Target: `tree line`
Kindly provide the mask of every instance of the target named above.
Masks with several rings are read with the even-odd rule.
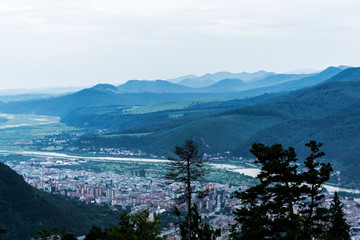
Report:
[[[255,163],[259,164],[261,170],[257,178],[260,183],[241,192],[236,192],[235,197],[241,201],[241,207],[233,212],[236,222],[232,227],[230,238],[236,240],[254,239],[297,240],[323,239],[328,240],[350,240],[349,232],[350,228],[345,219],[341,202],[336,192],[329,209],[324,206],[324,194],[322,190],[324,183],[330,179],[330,174],[333,170],[329,163],[323,163],[318,160],[326,154],[320,150],[322,144],[314,141],[304,144],[309,148],[310,153],[303,163],[298,163],[298,159],[293,146],[285,150],[280,143],[269,146],[259,143],[254,143],[250,151],[256,158]],[[169,185],[175,182],[182,184],[178,191],[183,197],[179,203],[179,207],[183,203],[187,212],[185,218],[181,216],[179,208],[175,207],[174,212],[178,219],[178,226],[181,239],[196,240],[210,240],[215,239],[221,235],[220,229],[213,229],[201,216],[198,211],[198,207],[193,201],[192,197],[195,192],[198,198],[205,196],[205,192],[195,191],[194,182],[202,179],[208,171],[207,163],[199,151],[199,145],[191,140],[186,140],[183,145],[175,147],[175,158],[169,158],[168,174],[164,177]],[[149,211],[143,210],[131,215],[123,212],[119,225],[103,231],[98,227],[94,226],[86,236],[84,240],[115,240],[119,239],[132,240],[142,239],[155,240],[165,239],[161,236],[160,219],[156,214],[151,220]],[[37,239],[48,239],[51,231],[42,230],[37,232]],[[68,240],[72,240],[70,233],[56,235]],[[0,234],[6,232],[2,230]]]

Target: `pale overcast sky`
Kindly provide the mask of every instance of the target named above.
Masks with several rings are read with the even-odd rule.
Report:
[[[189,74],[200,75],[209,72],[226,71],[235,72],[265,70],[279,72],[285,72],[300,69],[322,69],[330,65],[343,65],[360,66],[360,1],[355,0],[228,0],[60,0],[0,0],[0,89],[21,88],[33,88],[59,86],[87,86],[99,83],[109,83],[118,85],[130,79],[167,79]]]

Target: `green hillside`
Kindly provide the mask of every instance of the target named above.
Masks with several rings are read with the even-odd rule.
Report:
[[[0,162],[0,228],[6,229],[7,233],[2,235],[2,239],[9,240],[20,240],[29,239],[35,235],[34,229],[50,228],[52,226],[59,226],[57,227],[67,226],[67,230],[77,235],[83,235],[87,233],[94,224],[108,227],[116,224],[119,219],[119,213],[111,211],[109,208],[90,205],[66,198],[62,196],[49,194],[36,189],[26,183],[23,178],[7,166]]]
[[[102,108],[89,108],[77,109],[71,112],[60,120],[68,125],[79,127],[93,128],[110,129],[108,130],[124,133],[135,133],[152,132],[172,128],[210,116],[220,111],[219,109],[209,110],[210,109],[204,110],[170,110],[137,114],[132,114],[126,113],[132,109],[125,107],[106,107]]]
[[[124,113],[131,114],[141,114],[154,112],[170,110],[177,110],[184,109],[206,103],[212,102],[216,101],[212,99],[208,99],[206,100],[194,100],[172,101],[162,102],[149,105],[145,106],[135,106],[130,109],[126,110],[126,112]],[[220,101],[222,100],[217,100]]]
[[[201,119],[167,129],[163,129],[147,135],[128,136],[118,135],[111,138],[94,137],[91,139],[96,146],[106,145],[110,146],[116,142],[116,146],[140,149],[153,153],[168,155],[172,151],[174,146],[181,143],[187,138],[192,138],[202,143],[204,152],[212,153],[222,153],[229,150],[235,156],[250,157],[248,150],[253,142],[262,142],[268,144],[273,144],[279,142],[289,146],[295,146],[298,153],[302,156],[306,155],[304,145],[310,138],[324,143],[324,150],[327,154],[328,160],[333,162],[337,168],[345,172],[356,171],[360,168],[354,161],[357,155],[360,138],[359,132],[360,126],[360,93],[360,81],[346,82],[339,81],[326,83],[315,87],[292,92],[285,95],[281,95],[255,103],[236,108],[224,108],[210,116],[205,116]],[[230,103],[225,101],[217,104],[208,102],[203,106],[214,107]],[[351,179],[343,177],[344,181],[348,184]]]
[[[145,106],[135,106],[125,107],[119,106],[83,108],[74,110],[62,117],[61,121],[71,126],[90,128],[99,128],[124,133],[138,133],[159,131],[176,127],[198,120],[218,114],[226,110],[255,104],[275,97],[278,95],[266,94],[254,98],[236,99],[227,101],[223,100],[212,101],[208,100],[197,100],[175,101],[158,103]]]
[[[237,149],[236,153],[245,154],[239,150],[240,146],[247,152],[253,141],[263,141],[268,138],[281,141],[275,132],[281,129],[282,124],[301,126],[300,122],[293,122],[289,120],[302,120],[321,119],[332,113],[352,104],[360,100],[359,89],[359,82],[332,82],[311,88],[297,91],[284,95],[265,95],[261,98],[204,103],[182,110],[172,110],[156,112],[145,114],[126,114],[106,113],[102,114],[98,111],[84,110],[89,111],[89,115],[83,113],[82,110],[68,116],[64,120],[67,124],[72,124],[86,121],[90,127],[92,122],[98,128],[100,124],[114,130],[116,126],[125,133],[133,133],[154,132],[153,134],[140,137],[136,137],[139,144],[133,143],[137,146],[152,152],[167,152],[176,144],[187,138],[195,138],[203,141],[208,145],[207,152],[220,152]],[[297,136],[301,139],[305,135],[301,134],[289,133]],[[303,128],[307,137],[312,136]],[[67,121],[67,118],[72,119],[74,123]],[[342,121],[341,115],[337,115],[340,121]],[[291,146],[297,142],[289,142]],[[287,137],[281,142],[287,142]],[[307,141],[308,137],[302,140]],[[145,144],[141,146],[140,142]]]
[[[167,155],[172,151],[174,146],[182,143],[186,139],[194,139],[203,144],[204,151],[211,153],[230,151],[237,147],[239,143],[244,141],[257,132],[268,127],[278,123],[282,120],[280,117],[272,116],[253,116],[236,114],[238,115],[229,115],[207,118],[165,131],[164,131],[143,137],[148,140],[147,150]]]
[[[358,93],[360,89],[360,82],[354,82],[334,83],[336,82],[318,86],[307,90],[302,90],[283,96],[278,97],[263,103],[231,110],[222,113],[217,117],[208,118],[185,125],[177,128],[147,136],[148,138],[152,137],[153,144],[148,148],[154,150],[167,149],[166,143],[172,146],[186,138],[192,138],[203,139],[210,146],[208,151],[213,152],[219,152],[236,149],[235,153],[241,156],[250,156],[248,150],[253,142],[264,142],[268,144],[272,144],[278,142],[288,143],[290,145],[303,145],[311,136],[315,137],[307,126],[307,121],[314,120],[313,125],[325,126],[320,120],[330,114],[350,105],[356,109],[354,103],[360,100],[360,96]],[[332,126],[338,121],[343,122],[343,115],[337,113],[331,121],[323,119],[323,121]],[[330,139],[323,139],[327,141]]]

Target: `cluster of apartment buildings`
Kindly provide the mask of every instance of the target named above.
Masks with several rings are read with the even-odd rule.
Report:
[[[96,173],[92,171],[82,170],[72,170],[70,166],[80,164],[87,163],[83,160],[66,160],[57,158],[41,157],[34,157],[25,162],[9,161],[6,164],[23,176],[26,182],[37,188],[51,193],[67,195],[89,203],[110,205],[115,209],[119,205],[123,208],[130,208],[134,212],[143,209],[149,209],[151,213],[155,212],[158,214],[167,211],[172,211],[175,205],[181,204],[182,193],[178,193],[177,190],[183,186],[179,183],[167,184],[163,178],[157,178],[149,176],[143,177],[132,175],[122,175],[111,172],[100,172]],[[231,211],[233,207],[239,204],[239,200],[232,198],[233,193],[240,187],[230,187],[226,184],[212,183],[201,184],[196,182],[194,188],[200,192],[205,192],[206,196],[200,199],[195,192],[192,197],[198,204],[201,213],[211,217],[211,224],[216,228],[230,229],[230,225],[233,221]]]
[[[111,172],[95,172],[87,170],[72,170],[69,166],[87,163],[85,160],[67,160],[56,158],[33,157],[26,161],[9,161],[6,164],[23,176],[26,182],[39,189],[52,193],[67,195],[89,203],[111,205],[115,210],[118,205],[124,208],[129,208],[134,212],[143,209],[149,209],[151,213],[155,212],[158,214],[172,209],[176,205],[180,205],[182,194],[176,191],[182,187],[180,183],[166,184],[164,178],[157,178],[149,176],[143,177],[132,175],[122,175]],[[199,199],[196,193],[193,194],[193,198],[198,204],[201,214],[206,215],[210,220],[212,227],[222,229],[226,232],[230,229],[230,225],[235,223],[232,213],[233,209],[241,204],[238,199],[232,197],[235,191],[243,190],[247,187],[230,187],[226,184],[214,183],[201,184],[197,181],[194,186],[195,190],[206,192],[206,197]],[[360,199],[353,200],[343,200],[344,208],[347,220],[353,229],[354,238],[360,235],[360,211],[358,207],[360,203]],[[329,207],[333,195],[328,194],[324,202],[325,206]],[[175,229],[168,228],[166,232],[174,235]]]

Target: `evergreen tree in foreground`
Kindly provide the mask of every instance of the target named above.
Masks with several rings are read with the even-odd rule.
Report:
[[[59,240],[75,240],[77,239],[74,234],[67,232],[66,227],[62,227],[62,229],[60,229],[57,227],[50,227],[52,228],[47,228],[35,230],[36,234],[35,239],[48,240],[48,239]]]
[[[195,193],[195,190],[191,182],[199,180],[205,175],[207,171],[206,167],[206,163],[201,154],[199,154],[199,146],[194,141],[190,140],[186,140],[184,146],[175,146],[175,153],[177,156],[177,158],[169,158],[170,161],[168,169],[168,173],[166,174],[165,179],[169,180],[169,184],[176,182],[184,184],[184,188],[179,189],[178,193],[183,193],[185,196],[185,200],[187,207],[187,229],[188,233],[186,238],[190,240],[194,238],[192,238],[194,226],[193,225],[191,201],[192,201],[192,193]]]
[[[93,226],[88,234],[86,234],[85,239],[86,240],[97,240],[101,239],[99,240],[105,239],[106,235],[106,233],[102,231],[100,227],[96,226]]]
[[[349,232],[350,227],[346,222],[345,218],[344,217],[345,215],[342,208],[342,204],[338,196],[337,192],[335,192],[335,195],[330,207],[329,214],[330,227],[327,233],[327,239],[330,240],[348,240],[350,239]]]
[[[132,215],[128,215],[128,214],[124,212],[121,218],[121,221],[118,226],[116,226],[106,231],[105,234],[106,235],[105,240],[120,240],[118,239],[125,240],[160,240],[164,239],[160,237],[161,229],[158,224],[160,223],[160,216],[154,216],[154,220],[150,220],[149,217],[150,215],[148,210],[142,210]]]
[[[284,149],[281,144],[276,144],[269,146],[259,143],[254,143],[250,151],[257,159],[255,162],[261,165],[261,171],[257,178],[261,181],[258,185],[251,187],[245,191],[236,193],[236,197],[242,201],[243,206],[234,212],[236,219],[241,226],[234,227],[232,234],[233,239],[280,239],[305,240],[315,238],[322,238],[325,233],[325,228],[327,221],[327,209],[321,206],[324,196],[321,192],[322,185],[329,179],[332,168],[330,164],[320,163],[316,160],[325,154],[319,151],[321,144],[311,141],[305,145],[310,148],[311,153],[306,159],[304,163],[305,169],[300,172],[297,156],[294,148]]]
[[[208,223],[204,222],[198,211],[197,207],[198,206],[194,203],[192,207],[192,220],[193,226],[192,231],[192,235],[191,239],[194,240],[216,240],[217,237],[221,236],[221,231],[222,230],[218,229],[213,230]],[[189,231],[187,221],[183,221],[180,216],[180,211],[176,207],[174,211],[174,212],[177,217],[178,217],[178,222],[180,230],[180,235],[182,239],[188,239]]]

